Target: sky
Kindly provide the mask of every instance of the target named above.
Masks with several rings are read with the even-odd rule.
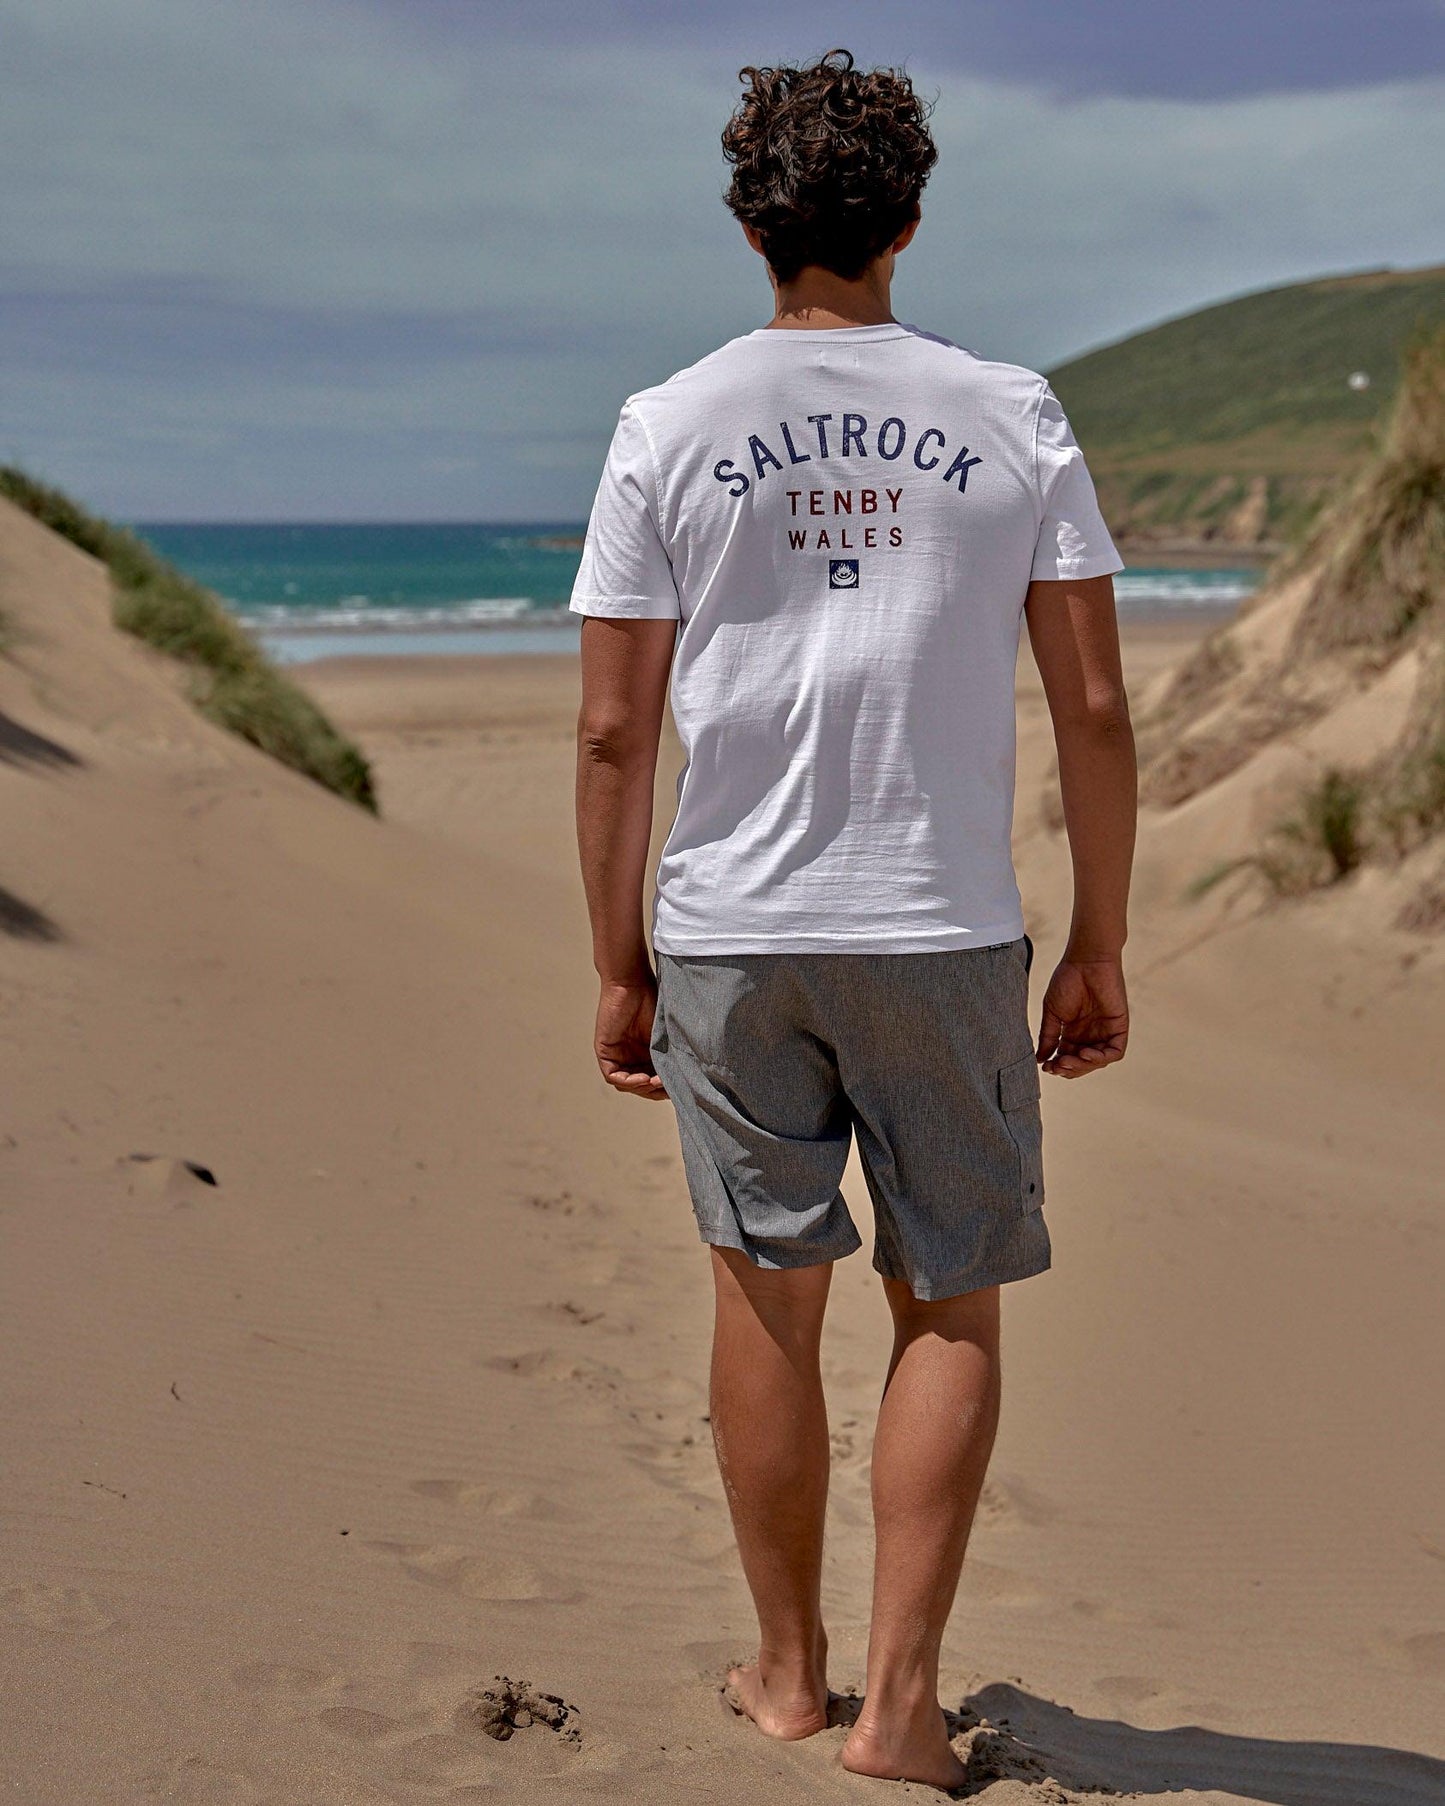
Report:
[[[1212,300],[1317,274],[1445,260],[1445,0],[951,0],[666,4],[653,0],[88,0],[0,1],[0,461],[17,462],[108,514],[136,520],[574,520],[585,516],[621,400],[770,317],[766,274],[720,201],[727,174],[717,145],[745,63],[795,61],[842,43],[863,62],[905,66],[930,102],[940,152],[918,237],[897,268],[895,312],[987,355],[1041,368]]]

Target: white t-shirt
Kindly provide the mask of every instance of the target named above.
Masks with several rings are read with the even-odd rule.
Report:
[[[1025,369],[992,362],[908,325],[830,330],[758,329],[624,404],[591,518],[570,608],[583,615],[679,620],[670,699],[685,754],[676,819],[659,863],[654,946],[666,954],[938,951],[1010,941],[1024,932],[1010,845],[1015,755],[1014,670],[1028,581],[1105,575],[1122,569],[1066,418],[1044,379]]]

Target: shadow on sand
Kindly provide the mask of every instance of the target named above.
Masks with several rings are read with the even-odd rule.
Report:
[[[969,1784],[959,1797],[971,1797],[1002,1778],[1037,1782],[1048,1776],[1072,1792],[1125,1794],[1145,1799],[1183,1792],[1215,1792],[1270,1806],[1445,1806],[1445,1761],[1414,1752],[1365,1744],[1276,1740],[1223,1733],[1192,1726],[1146,1731],[1121,1721],[1085,1717],[1008,1684],[991,1684],[960,1704],[960,1729],[983,1722],[971,1745]]]
[[[63,938],[62,932],[56,923],[41,910],[0,886],[0,933],[14,938],[42,942],[57,942]]]
[[[82,767],[84,761],[62,744],[24,726],[12,717],[0,712],[0,762],[21,766],[34,766],[53,770]]]

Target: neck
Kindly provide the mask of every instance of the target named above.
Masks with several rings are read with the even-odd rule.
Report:
[[[807,266],[791,282],[773,282],[775,301],[774,318],[768,323],[772,329],[832,329],[892,323],[891,294],[892,257],[881,257],[856,280],[848,280],[818,266]]]

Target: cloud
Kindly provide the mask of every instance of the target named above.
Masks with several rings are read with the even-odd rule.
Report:
[[[1445,8],[1433,0],[1235,0],[1091,0],[1084,6],[1054,0],[910,0],[908,7],[880,7],[875,0],[793,0],[783,9],[770,0],[730,0],[727,8],[679,7],[670,0],[595,0],[583,9],[572,0],[493,0],[482,10],[471,0],[371,0],[379,12],[450,44],[472,44],[480,35],[518,37],[537,47],[627,46],[635,56],[651,57],[663,43],[692,57],[718,57],[730,73],[741,63],[804,59],[831,45],[847,45],[864,62],[905,62],[975,79],[994,79],[1068,98],[1114,95],[1143,98],[1228,99],[1261,94],[1330,91],[1445,73]]]
[[[920,261],[933,251],[943,214],[953,255],[919,276],[920,291],[935,312],[948,306],[958,280],[967,280],[969,301],[992,334],[1005,330],[1033,359],[1046,362],[1214,298],[1331,270],[1435,261],[1445,243],[1445,205],[1435,176],[1445,144],[1441,107],[1445,83],[1420,83],[1348,92],[1211,103],[1101,99],[1067,105],[985,84],[945,90],[935,119],[941,154]]]
[[[717,132],[734,99],[735,54],[722,41],[550,42],[547,9],[481,34],[478,15],[347,1],[50,0],[44,10],[0,0],[9,92],[0,123],[0,334],[0,453],[26,459],[110,509],[144,515],[573,517],[585,510],[619,399],[767,317],[765,281],[724,209]],[[899,312],[991,354],[1039,364],[1216,296],[1331,269],[1439,258],[1442,83],[1420,82],[1222,102],[1097,95],[1065,102],[1036,84],[957,78],[940,56],[915,72],[940,97],[935,120],[943,158],[926,197],[925,230],[900,267]]]

